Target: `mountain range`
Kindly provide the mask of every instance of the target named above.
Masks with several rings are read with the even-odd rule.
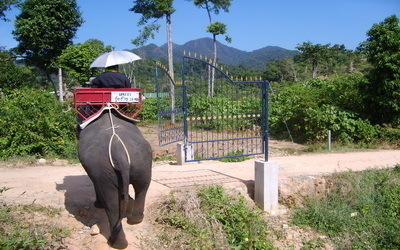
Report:
[[[217,41],[217,57],[219,62],[228,65],[240,65],[248,68],[252,68],[260,70],[264,69],[267,64],[275,59],[283,59],[287,57],[292,57],[300,52],[293,50],[289,50],[276,46],[268,46],[249,52],[237,49],[223,44]],[[212,57],[213,53],[213,39],[209,38],[202,38],[190,41],[182,45],[173,44],[174,61],[180,61],[183,56],[184,51],[203,56]],[[167,59],[167,44],[160,46],[154,44],[150,44],[133,50],[132,51],[143,58],[148,58],[156,60]]]

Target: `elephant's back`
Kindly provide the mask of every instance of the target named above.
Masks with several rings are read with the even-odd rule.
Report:
[[[147,158],[151,158],[152,150],[148,141],[146,140],[137,126],[131,122],[120,118],[114,115],[110,118],[109,114],[105,113],[82,130],[79,137],[78,149],[80,154],[84,151],[90,151],[91,154],[108,154],[109,147],[109,143],[114,133],[114,137],[118,136],[132,155],[137,156],[141,156]]]

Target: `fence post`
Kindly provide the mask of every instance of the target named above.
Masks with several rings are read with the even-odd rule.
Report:
[[[269,110],[268,103],[269,99],[268,94],[268,88],[269,82],[265,80],[262,84],[262,111],[262,123],[261,125],[263,129],[263,133],[264,153],[264,157],[266,162],[268,162],[269,144],[268,146],[269,136],[269,128],[268,119],[269,113],[268,108]]]
[[[330,152],[331,148],[331,130],[328,130],[328,149]]]

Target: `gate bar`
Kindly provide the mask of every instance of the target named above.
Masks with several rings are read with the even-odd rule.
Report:
[[[269,149],[269,128],[268,119],[269,115],[268,108],[269,110],[268,103],[268,87],[269,83],[268,81],[264,81],[262,84],[262,110],[263,114],[262,116],[264,120],[263,123],[264,130],[263,131],[264,148],[265,158],[265,162],[268,162],[269,156],[268,157]]]

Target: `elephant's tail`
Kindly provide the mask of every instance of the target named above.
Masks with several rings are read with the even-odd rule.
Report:
[[[116,132],[116,127],[113,121],[113,116],[109,110],[109,116],[111,125],[112,133],[109,143],[109,156],[111,164],[115,170],[119,171],[121,177],[122,185],[122,190],[123,202],[120,202],[120,210],[122,214],[121,217],[122,219],[124,217],[128,206],[129,200],[129,182],[130,174],[129,176],[130,166],[130,156],[127,148],[124,142]]]
[[[124,143],[118,135],[114,136],[114,140],[112,136],[110,143],[110,160],[113,167],[120,175],[120,179],[122,186],[122,195],[123,199],[120,203],[121,218],[125,217],[125,214],[128,207],[129,201],[129,193],[130,163],[130,159],[129,154],[126,148]],[[116,143],[111,143],[114,141]]]

